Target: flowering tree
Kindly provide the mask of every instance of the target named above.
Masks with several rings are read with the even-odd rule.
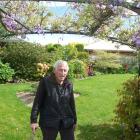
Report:
[[[139,25],[135,24],[131,30],[126,29],[118,30],[118,29],[122,24],[122,16],[126,16],[126,8],[140,14],[140,5],[138,0],[133,0],[133,2],[127,2],[127,0],[70,0],[53,0],[56,1],[67,2],[65,1],[71,2],[70,5],[71,8],[77,9],[76,19],[75,17],[74,19],[70,13],[68,13],[61,17],[53,19],[53,15],[48,9],[47,4],[43,5],[40,0],[34,1],[8,1],[0,1],[0,18],[1,22],[2,30],[6,30],[5,32],[1,31],[2,32],[1,36],[3,37],[13,35],[26,34],[33,33],[31,34],[38,33],[66,33],[83,34],[92,36],[93,35],[100,37],[109,39],[133,46],[135,46],[133,39],[132,41],[133,36],[139,29]],[[115,31],[115,35],[112,36],[112,31]]]
[[[48,11],[47,7],[41,6],[39,6],[37,2],[27,1],[15,1],[17,2],[9,1],[1,1],[0,4],[0,17],[1,23],[6,30],[11,33],[17,34],[26,33],[41,33],[43,28],[49,24],[48,21],[48,19],[53,15]]]

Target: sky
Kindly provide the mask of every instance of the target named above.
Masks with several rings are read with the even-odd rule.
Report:
[[[49,2],[48,7],[51,12],[55,13],[55,15],[59,17],[60,16],[62,16],[66,13],[71,12],[71,14],[73,14],[77,11],[73,9],[72,10],[69,6],[68,7],[69,3],[63,2]]]

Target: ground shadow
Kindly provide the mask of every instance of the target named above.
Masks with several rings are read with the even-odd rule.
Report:
[[[77,135],[77,139],[75,140],[122,140],[122,131],[123,133],[121,126],[117,125],[105,124],[101,124],[99,125],[90,125],[78,126],[79,133]]]

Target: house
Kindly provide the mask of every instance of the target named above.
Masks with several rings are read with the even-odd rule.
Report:
[[[122,45],[118,43],[114,42],[116,43],[113,43],[110,41],[98,39],[94,40],[93,41],[93,42],[89,44],[85,45],[84,49],[90,53],[88,54],[90,54],[94,55],[96,51],[104,51],[112,53],[117,53],[124,56],[134,56],[136,54],[136,50],[131,48],[130,47],[126,45]]]
[[[123,65],[126,70],[127,71],[129,67],[131,67],[135,65],[136,65],[137,61],[137,54],[135,49],[133,49],[126,45],[122,45],[115,42],[116,43],[113,43],[110,41],[97,39],[92,42],[92,43],[85,45],[84,49],[89,52],[90,56],[90,60],[93,62],[95,61],[97,57],[96,55],[96,51],[104,51],[110,53],[115,53],[120,55],[120,61],[122,65]]]

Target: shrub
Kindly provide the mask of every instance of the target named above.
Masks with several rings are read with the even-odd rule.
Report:
[[[54,48],[52,44],[48,44],[50,45],[45,46],[47,51],[51,53],[52,52],[56,50],[56,48]]]
[[[123,66],[120,64],[119,55],[111,53],[108,53],[103,51],[99,51],[97,52],[96,53],[97,57],[96,58],[95,66],[95,70],[100,72],[103,73],[117,73],[117,71]]]
[[[124,70],[124,72],[136,74],[138,71],[137,62],[138,64],[137,60],[138,61],[136,56],[122,56],[121,58],[120,56],[120,61],[123,66]]]
[[[124,140],[139,140],[140,138],[140,78],[136,77],[136,78],[128,80],[129,81],[125,82],[121,90],[118,91],[119,96],[120,94],[120,99],[118,104],[117,105],[115,112],[116,112],[116,119],[119,123],[123,124],[124,128]]]
[[[74,79],[74,75],[73,70],[74,72],[74,67],[73,63],[69,62],[68,64],[69,66],[68,79],[73,80]]]
[[[44,77],[47,73],[49,69],[49,66],[47,64],[43,63],[37,63],[37,68],[38,76],[40,77]]]
[[[77,57],[77,59],[81,60],[85,62],[87,62],[89,58],[89,54],[86,52],[78,52]]]
[[[59,48],[63,46],[60,44],[53,44],[54,49],[55,48]]]
[[[14,74],[14,70],[10,68],[9,64],[7,63],[3,64],[0,59],[0,83],[4,83],[12,79],[12,77]]]
[[[68,44],[70,45],[67,45],[63,47],[64,55],[64,60],[70,61],[70,60],[78,58],[77,57],[78,52],[77,49],[73,46],[75,45]]]
[[[50,44],[46,46],[48,52],[51,52],[49,53],[57,51],[58,47],[59,48],[63,46],[59,44],[55,44],[53,45],[54,44]]]
[[[37,76],[36,78],[37,72],[36,64],[39,63],[43,63],[48,61],[47,54],[45,51],[45,47],[43,47],[29,43],[25,43],[21,42],[19,43],[9,43],[7,47],[3,48],[3,50],[1,56],[2,61],[5,62],[9,63],[11,68],[13,68],[15,71],[15,75],[16,77],[28,80],[34,80],[38,78]]]
[[[84,45],[82,44],[76,44],[75,46],[77,49],[77,51],[82,52],[84,51]]]
[[[86,66],[84,62],[76,59],[77,60],[71,60],[69,63],[70,68],[70,72],[69,72],[71,76],[73,76],[75,78],[82,78],[86,76]]]

